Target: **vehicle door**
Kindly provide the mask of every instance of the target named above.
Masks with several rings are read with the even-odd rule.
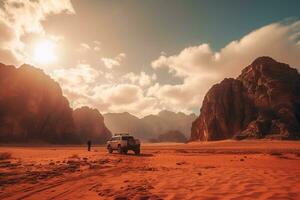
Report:
[[[111,141],[110,145],[111,144],[112,149],[115,149],[116,147],[116,137],[112,137]]]
[[[122,137],[118,136],[116,138],[115,136],[114,145],[114,149],[117,149],[119,144],[121,143],[121,138]]]

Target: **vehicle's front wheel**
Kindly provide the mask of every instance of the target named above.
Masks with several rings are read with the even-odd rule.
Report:
[[[113,153],[113,148],[112,150],[111,146],[107,146],[109,147],[107,148],[109,153]]]

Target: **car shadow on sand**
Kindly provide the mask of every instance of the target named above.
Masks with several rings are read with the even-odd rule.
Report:
[[[152,157],[155,155],[148,153],[142,153],[137,155],[133,153],[121,154],[117,153],[113,153],[109,155],[117,155],[128,156],[143,157]]]

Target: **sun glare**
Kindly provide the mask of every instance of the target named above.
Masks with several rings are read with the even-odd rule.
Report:
[[[34,57],[34,61],[40,64],[50,64],[54,62],[55,62],[56,58],[55,51],[55,45],[52,41],[48,40],[44,40],[44,41],[38,43],[34,48],[34,52],[33,57]]]

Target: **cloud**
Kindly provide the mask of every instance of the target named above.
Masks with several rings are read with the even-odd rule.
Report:
[[[93,42],[96,46],[100,46],[101,44],[101,42],[97,40],[94,40]]]
[[[76,67],[72,68],[62,69],[58,69],[54,70],[51,74],[53,77],[64,85],[68,85],[74,87],[76,90],[79,85],[84,85],[95,82],[97,77],[98,77],[101,72],[96,70],[93,68],[88,64],[78,64]]]
[[[145,96],[142,88],[136,85],[130,84],[126,84],[108,85],[102,85],[98,87],[94,88],[95,94],[93,97],[93,101],[102,102],[102,108],[103,112],[129,112],[139,117],[158,112],[159,110],[157,106],[157,99],[150,97]]]
[[[124,53],[120,53],[115,59],[119,61],[124,60],[122,59],[126,58],[126,54]]]
[[[216,52],[211,49],[209,44],[202,44],[185,48],[176,55],[167,56],[165,53],[151,63],[154,70],[161,68],[167,68],[171,75],[181,80],[178,84],[162,84],[155,73],[149,74],[142,70],[136,73],[130,72],[123,74],[117,74],[112,70],[106,72],[102,72],[96,68],[86,64],[82,64],[75,67],[57,70],[52,75],[61,83],[64,93],[68,98],[74,108],[85,105],[97,108],[103,113],[108,112],[124,112],[126,111],[141,117],[165,109],[184,112],[188,113],[199,109],[204,96],[211,86],[226,77],[236,77],[241,71],[245,67],[249,64],[257,57],[265,55],[270,56],[280,61],[288,63],[295,67],[299,66],[300,57],[299,59],[300,46],[299,41],[300,21],[289,23],[274,23],[254,31],[246,35],[239,40],[231,42],[223,48]],[[107,68],[111,69],[117,66],[120,66],[122,61],[126,58],[126,54],[122,53],[113,58],[102,58]],[[90,47],[94,47],[91,43]]]
[[[132,83],[116,83],[112,81],[114,79],[112,73],[105,73],[92,67],[88,64],[79,64],[73,68],[69,68],[55,69],[50,76],[60,83],[63,90],[64,95],[70,100],[71,106],[75,108],[83,106],[89,106],[94,108],[98,108],[101,112],[129,112],[138,116],[143,116],[154,112],[158,112],[157,99],[151,97],[147,97],[142,87],[139,85]],[[99,81],[104,79],[108,82],[99,84]]]
[[[141,71],[140,74],[136,74],[132,72],[126,74],[122,76],[122,79],[126,81],[127,80],[129,80],[131,83],[141,85],[139,86],[145,87],[151,85],[151,83],[157,79],[157,78],[156,74],[152,74],[151,76],[147,74],[143,71]]]
[[[78,52],[82,53],[86,52],[90,50],[92,50],[96,51],[96,52],[101,50],[101,46],[100,48],[101,43],[102,42],[100,42],[96,40],[94,41],[90,44],[86,43],[80,43],[78,50],[77,48]]]
[[[100,51],[102,49],[98,46],[96,46],[92,49],[94,49],[94,51]]]
[[[211,63],[214,58],[214,56],[208,44],[200,44],[202,45],[185,48],[184,50],[183,50],[177,55],[172,56],[168,57],[164,55],[162,55],[156,60],[152,62],[152,66],[155,70],[156,69],[163,66],[168,66],[171,74],[172,73],[173,73],[177,76],[181,77],[185,77],[195,73],[200,74],[203,70],[207,70],[211,65]]]
[[[143,96],[143,92],[141,88],[135,85],[129,84],[117,84],[119,85],[115,85],[108,87],[104,86],[104,87],[101,86],[94,89],[96,93],[101,95],[101,97],[104,101],[109,102],[113,105],[116,106],[128,105],[140,100]]]
[[[91,49],[91,47],[86,43],[81,43],[78,50],[80,52],[85,52]]]
[[[101,59],[103,62],[106,68],[111,69],[117,66],[120,66],[122,61],[126,58],[126,54],[125,53],[121,53],[114,58],[108,58],[104,57]]]
[[[108,58],[102,58],[102,60],[106,68],[111,69],[114,67],[119,66],[120,66],[120,62],[114,59]]]
[[[46,35],[43,27],[41,22],[45,20],[49,15],[60,14],[58,13],[74,14],[75,12],[70,0],[62,0],[58,1],[52,0],[34,1],[10,0],[6,0],[2,2],[2,6],[0,9],[0,31],[1,35],[6,42],[5,44],[0,40],[0,50],[9,50],[14,57],[14,60],[21,62],[27,61],[28,56],[24,50],[26,44],[22,42],[22,38],[25,34],[36,33],[42,35]],[[13,60],[2,56],[2,61],[6,62],[6,60]],[[18,64],[17,62],[12,64]]]
[[[94,48],[93,46],[94,51],[100,51],[101,49],[101,42],[97,40],[93,41]]]
[[[179,54],[170,56],[162,55],[151,63],[153,69],[163,68],[167,68],[172,75],[183,79],[183,84],[169,85],[171,84],[161,85],[157,84],[149,88],[148,94],[159,99],[162,104],[171,108],[174,107],[182,109],[192,110],[199,109],[204,96],[211,86],[226,77],[235,77],[240,74],[241,70],[252,62],[256,58],[260,56],[270,56],[279,61],[287,63],[299,69],[300,58],[299,54],[300,50],[299,40],[300,30],[300,21],[293,21],[295,22],[275,23],[265,26],[246,35],[239,40],[231,42],[219,51],[215,52],[210,48],[209,44],[201,44],[197,46],[188,47],[182,50]]]

